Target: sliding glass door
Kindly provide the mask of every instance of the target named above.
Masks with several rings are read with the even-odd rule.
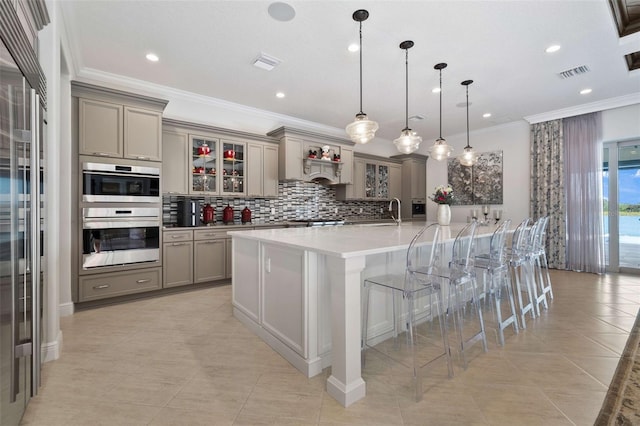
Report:
[[[603,154],[603,173],[605,253],[608,270],[625,272],[640,273],[640,140],[624,142],[610,143],[605,144]]]

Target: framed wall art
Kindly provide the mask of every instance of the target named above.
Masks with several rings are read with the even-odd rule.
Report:
[[[496,204],[503,204],[503,151],[495,151],[491,152],[478,153],[478,162],[473,166],[469,167],[461,165],[456,157],[448,159],[448,181],[453,189],[454,197],[452,205],[473,205]]]

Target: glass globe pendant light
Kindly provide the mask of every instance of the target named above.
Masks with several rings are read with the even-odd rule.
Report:
[[[408,40],[402,42],[399,46],[400,48],[405,50],[406,54],[405,64],[406,72],[406,88],[405,107],[406,105],[405,114],[405,127],[401,132],[401,136],[393,141],[398,151],[405,154],[411,153],[417,150],[422,139],[420,136],[419,136],[408,127],[408,50],[415,45],[413,41]]]
[[[354,12],[352,16],[355,21],[359,22],[360,27],[359,36],[360,46],[359,50],[360,64],[360,110],[353,122],[346,126],[346,132],[354,143],[359,144],[365,144],[372,140],[375,136],[375,133],[379,127],[377,122],[368,119],[367,115],[362,110],[362,22],[369,18],[369,11],[361,9]]]
[[[440,78],[439,102],[440,106],[439,132],[439,136],[430,150],[431,157],[438,161],[441,161],[449,157],[454,148],[447,144],[445,139],[442,136],[442,69],[447,67],[447,63],[439,63],[434,66],[434,69],[439,70]]]
[[[469,94],[468,96],[469,85],[473,83],[473,80],[466,80],[460,83],[466,87],[466,96],[467,130],[467,144],[464,149],[462,155],[458,158],[461,165],[466,166],[473,166],[477,161],[477,154],[469,144]]]

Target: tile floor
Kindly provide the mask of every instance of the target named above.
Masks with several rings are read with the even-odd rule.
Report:
[[[380,357],[368,357],[363,376],[367,383],[367,397],[345,410],[325,392],[325,381],[329,371],[308,380],[232,317],[230,285],[226,285],[80,312],[61,320],[64,342],[61,359],[44,365],[41,393],[31,401],[23,419],[23,425],[335,425],[593,425],[640,305],[640,277],[627,275],[597,275],[552,271],[555,299],[545,313],[517,335],[507,331],[505,348],[498,347],[489,317],[489,352],[473,351],[467,371],[455,364],[455,376],[448,380],[445,365],[425,371],[423,400],[415,403],[409,371]]]

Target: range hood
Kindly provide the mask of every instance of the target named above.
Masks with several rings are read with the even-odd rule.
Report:
[[[313,181],[325,184],[336,184],[340,183],[340,177],[342,166],[342,162],[338,161],[306,158],[303,161],[303,166],[304,180]]]

